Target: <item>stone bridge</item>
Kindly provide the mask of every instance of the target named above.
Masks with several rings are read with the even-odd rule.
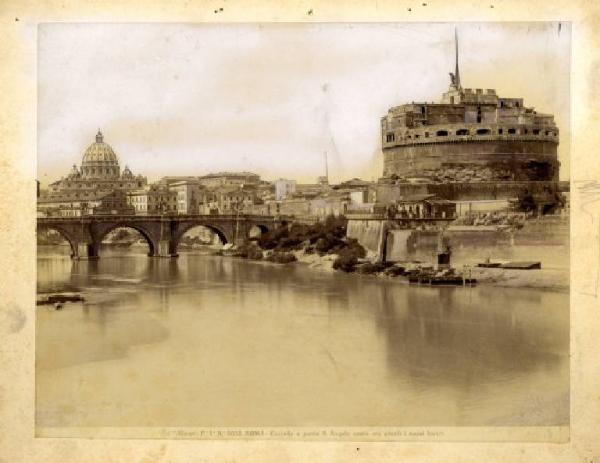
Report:
[[[204,226],[218,235],[223,243],[242,244],[248,240],[251,230],[256,226],[263,233],[287,224],[287,220],[281,217],[250,215],[150,215],[146,216],[136,215],[94,215],[78,217],[37,217],[37,230],[51,229],[60,233],[70,244],[72,251],[72,258],[77,259],[97,258],[100,245],[106,235],[117,228],[131,228],[137,230],[146,241],[149,247],[149,256],[160,257],[176,257],[179,241],[187,231],[197,226]]]

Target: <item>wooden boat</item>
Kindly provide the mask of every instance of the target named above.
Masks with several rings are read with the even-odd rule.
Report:
[[[458,273],[454,268],[450,266],[451,250],[449,246],[446,246],[445,250],[438,252],[437,257],[437,271],[432,266],[427,268],[421,268],[406,273],[409,283],[424,284],[434,286],[471,286],[476,284],[476,279],[470,277],[470,271],[468,277],[462,273]],[[439,247],[442,248],[440,240]]]
[[[462,274],[457,274],[453,272],[423,273],[413,274],[408,277],[409,283],[436,286],[472,286],[476,284],[477,280],[474,278],[465,278]]]
[[[84,301],[84,299],[81,295],[77,294],[69,293],[61,293],[63,294],[40,295],[36,301],[36,305],[60,305],[62,308],[62,304],[68,302],[77,302]]]
[[[500,265],[500,268],[507,269],[532,270],[530,269],[541,269],[541,262],[537,261],[525,261],[521,262],[510,262]]]
[[[500,262],[485,262],[481,263],[477,263],[477,267],[484,268],[497,268],[501,266],[503,264]]]

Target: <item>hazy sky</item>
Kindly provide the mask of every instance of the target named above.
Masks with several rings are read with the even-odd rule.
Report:
[[[262,24],[52,24],[39,25],[38,98],[38,176],[44,185],[66,174],[73,163],[80,165],[82,155],[100,127],[122,164],[154,180],[164,175],[196,175],[225,170],[252,170],[267,179],[286,177],[311,182],[324,173],[324,152],[328,152],[330,180],[337,181],[353,177],[376,180],[383,171],[378,122],[390,106],[416,101],[439,101],[449,82],[448,72],[454,69],[454,26],[458,29],[460,45],[460,70],[462,87],[495,88],[502,97],[525,97],[525,104],[555,115],[561,134],[561,178],[568,178],[570,25],[566,23],[442,23]]]

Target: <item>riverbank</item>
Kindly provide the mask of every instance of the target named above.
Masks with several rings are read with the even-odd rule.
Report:
[[[481,268],[473,265],[468,267],[471,277],[476,279],[479,284],[500,287],[541,289],[562,292],[569,292],[569,269],[547,268],[528,270],[519,270],[495,268]],[[367,258],[359,259],[353,270],[345,273],[355,273],[361,277],[374,278],[381,278],[398,281],[403,284],[408,284],[408,280],[402,276],[402,269],[415,267],[426,263],[410,262],[400,262],[385,264],[378,264]],[[341,257],[337,254],[325,254],[321,255],[313,252],[307,253],[303,250],[297,250],[286,254],[294,255],[294,260],[285,264],[290,265],[294,264],[329,273],[337,272],[335,264]],[[269,259],[270,251],[262,251],[263,258],[257,257],[249,258],[238,255],[234,257],[252,260],[269,262],[277,264],[277,260]]]
[[[340,271],[381,278],[393,279],[403,283],[408,283],[407,279],[403,277],[404,271],[430,265],[435,259],[435,252],[419,252],[408,261],[381,263],[355,240],[346,236],[346,223],[344,219],[330,217],[325,222],[312,225],[294,225],[267,233],[255,241],[236,249],[229,249],[225,254],[257,261],[263,260],[283,264],[297,263],[316,269],[328,272]],[[510,256],[514,260],[523,259],[527,255],[544,247],[544,240],[532,246],[515,246],[509,253],[495,245],[482,246],[478,245],[472,249],[468,246],[461,246],[452,256],[452,265],[459,271],[465,270],[480,284],[504,287],[514,287],[544,289],[565,292],[569,291],[569,277],[568,258],[566,265],[557,261],[553,267],[542,259],[542,269],[522,270],[476,267],[481,255],[495,255],[502,252],[502,257]],[[527,234],[531,224],[521,227],[523,235]],[[554,237],[553,229],[548,229],[549,236]]]

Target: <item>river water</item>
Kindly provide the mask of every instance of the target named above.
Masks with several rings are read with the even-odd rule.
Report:
[[[141,248],[103,250],[99,261],[70,261],[67,247],[39,247],[38,252],[38,292],[78,291],[86,298],[84,303],[67,303],[59,312],[48,306],[37,307],[36,338],[36,423],[37,427],[122,426],[440,426],[569,425],[569,295],[562,292],[480,285],[473,288],[413,287],[396,280],[315,270],[301,264],[281,265],[183,252],[178,259],[148,258]]]

